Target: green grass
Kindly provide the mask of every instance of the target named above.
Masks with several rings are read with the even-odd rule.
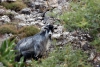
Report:
[[[92,0],[80,0],[80,2],[77,1],[79,0],[72,0],[68,3],[70,3],[70,8],[71,6],[70,11],[65,12],[64,11],[62,15],[58,16],[65,24],[64,25],[68,31],[72,31],[78,29],[85,30],[83,31],[89,30],[89,32],[92,36],[94,39],[91,43],[91,45],[93,45],[96,49],[96,50],[100,52],[99,47],[99,45],[98,47],[99,43],[98,39],[100,39],[98,36],[97,38],[97,34],[100,33],[100,31],[97,29],[100,29],[100,3],[99,5],[100,0],[94,0],[96,1]],[[94,44],[97,43],[98,43],[98,44]]]
[[[99,2],[100,2],[99,0],[93,1],[95,0],[82,0],[79,2],[70,2],[71,6],[70,4],[71,8],[71,10],[66,12],[65,12],[60,16],[58,17],[61,18],[65,23],[65,25],[67,29],[72,31],[72,30],[80,28],[83,29],[95,29],[95,30],[100,27],[100,18],[99,20],[100,16],[100,10],[99,6],[100,6]]]
[[[55,51],[54,49],[54,51],[50,53],[48,58],[42,59],[42,62],[40,63],[36,62],[38,61],[33,61],[32,63],[32,67],[48,67],[46,66],[51,67],[92,67],[88,61],[87,63],[87,60],[88,56],[83,52],[80,50],[72,50],[72,47],[69,45],[65,47],[66,48],[61,49],[57,47]]]

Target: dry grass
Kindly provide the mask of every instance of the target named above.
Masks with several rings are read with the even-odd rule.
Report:
[[[18,27],[14,24],[5,24],[1,26],[0,27],[0,34],[3,35],[7,33],[7,34],[11,33],[16,36],[17,36],[21,39],[25,37],[32,36],[40,31],[36,26],[26,26],[19,29],[16,28]],[[14,38],[13,37],[13,39],[14,39]]]
[[[27,27],[22,27],[18,32],[19,35],[20,33],[20,37],[23,37],[21,38],[25,37],[32,36],[40,31],[36,26],[25,26]]]
[[[0,34],[10,33],[15,34],[17,33],[17,30],[15,26],[13,25],[9,25],[5,24],[5,25],[0,26]]]

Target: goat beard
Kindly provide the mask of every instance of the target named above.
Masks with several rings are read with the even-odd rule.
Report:
[[[51,39],[51,35],[49,35],[50,41]]]

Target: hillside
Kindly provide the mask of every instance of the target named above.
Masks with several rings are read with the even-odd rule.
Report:
[[[0,3],[0,66],[5,67],[100,67],[100,3],[99,5],[100,0],[56,0],[1,0]],[[23,57],[20,62],[15,62],[14,59],[15,56],[13,48],[14,48],[15,44],[17,44],[19,40],[23,39],[23,38],[35,35],[37,33],[42,30],[44,26],[49,25],[47,24],[51,24],[56,28],[52,36],[52,43],[49,49],[50,50],[48,56],[44,56],[44,57],[37,61],[36,61],[33,59],[27,60],[27,62],[25,63],[23,63]]]

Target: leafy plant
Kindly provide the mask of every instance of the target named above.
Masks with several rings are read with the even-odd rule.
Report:
[[[6,40],[1,44],[0,51],[0,62],[2,62],[4,66],[9,67],[23,67],[24,65],[23,60],[22,62],[23,59],[18,63],[14,61],[15,55],[15,51],[13,50],[15,45],[14,43],[14,39],[13,41],[7,40]]]

